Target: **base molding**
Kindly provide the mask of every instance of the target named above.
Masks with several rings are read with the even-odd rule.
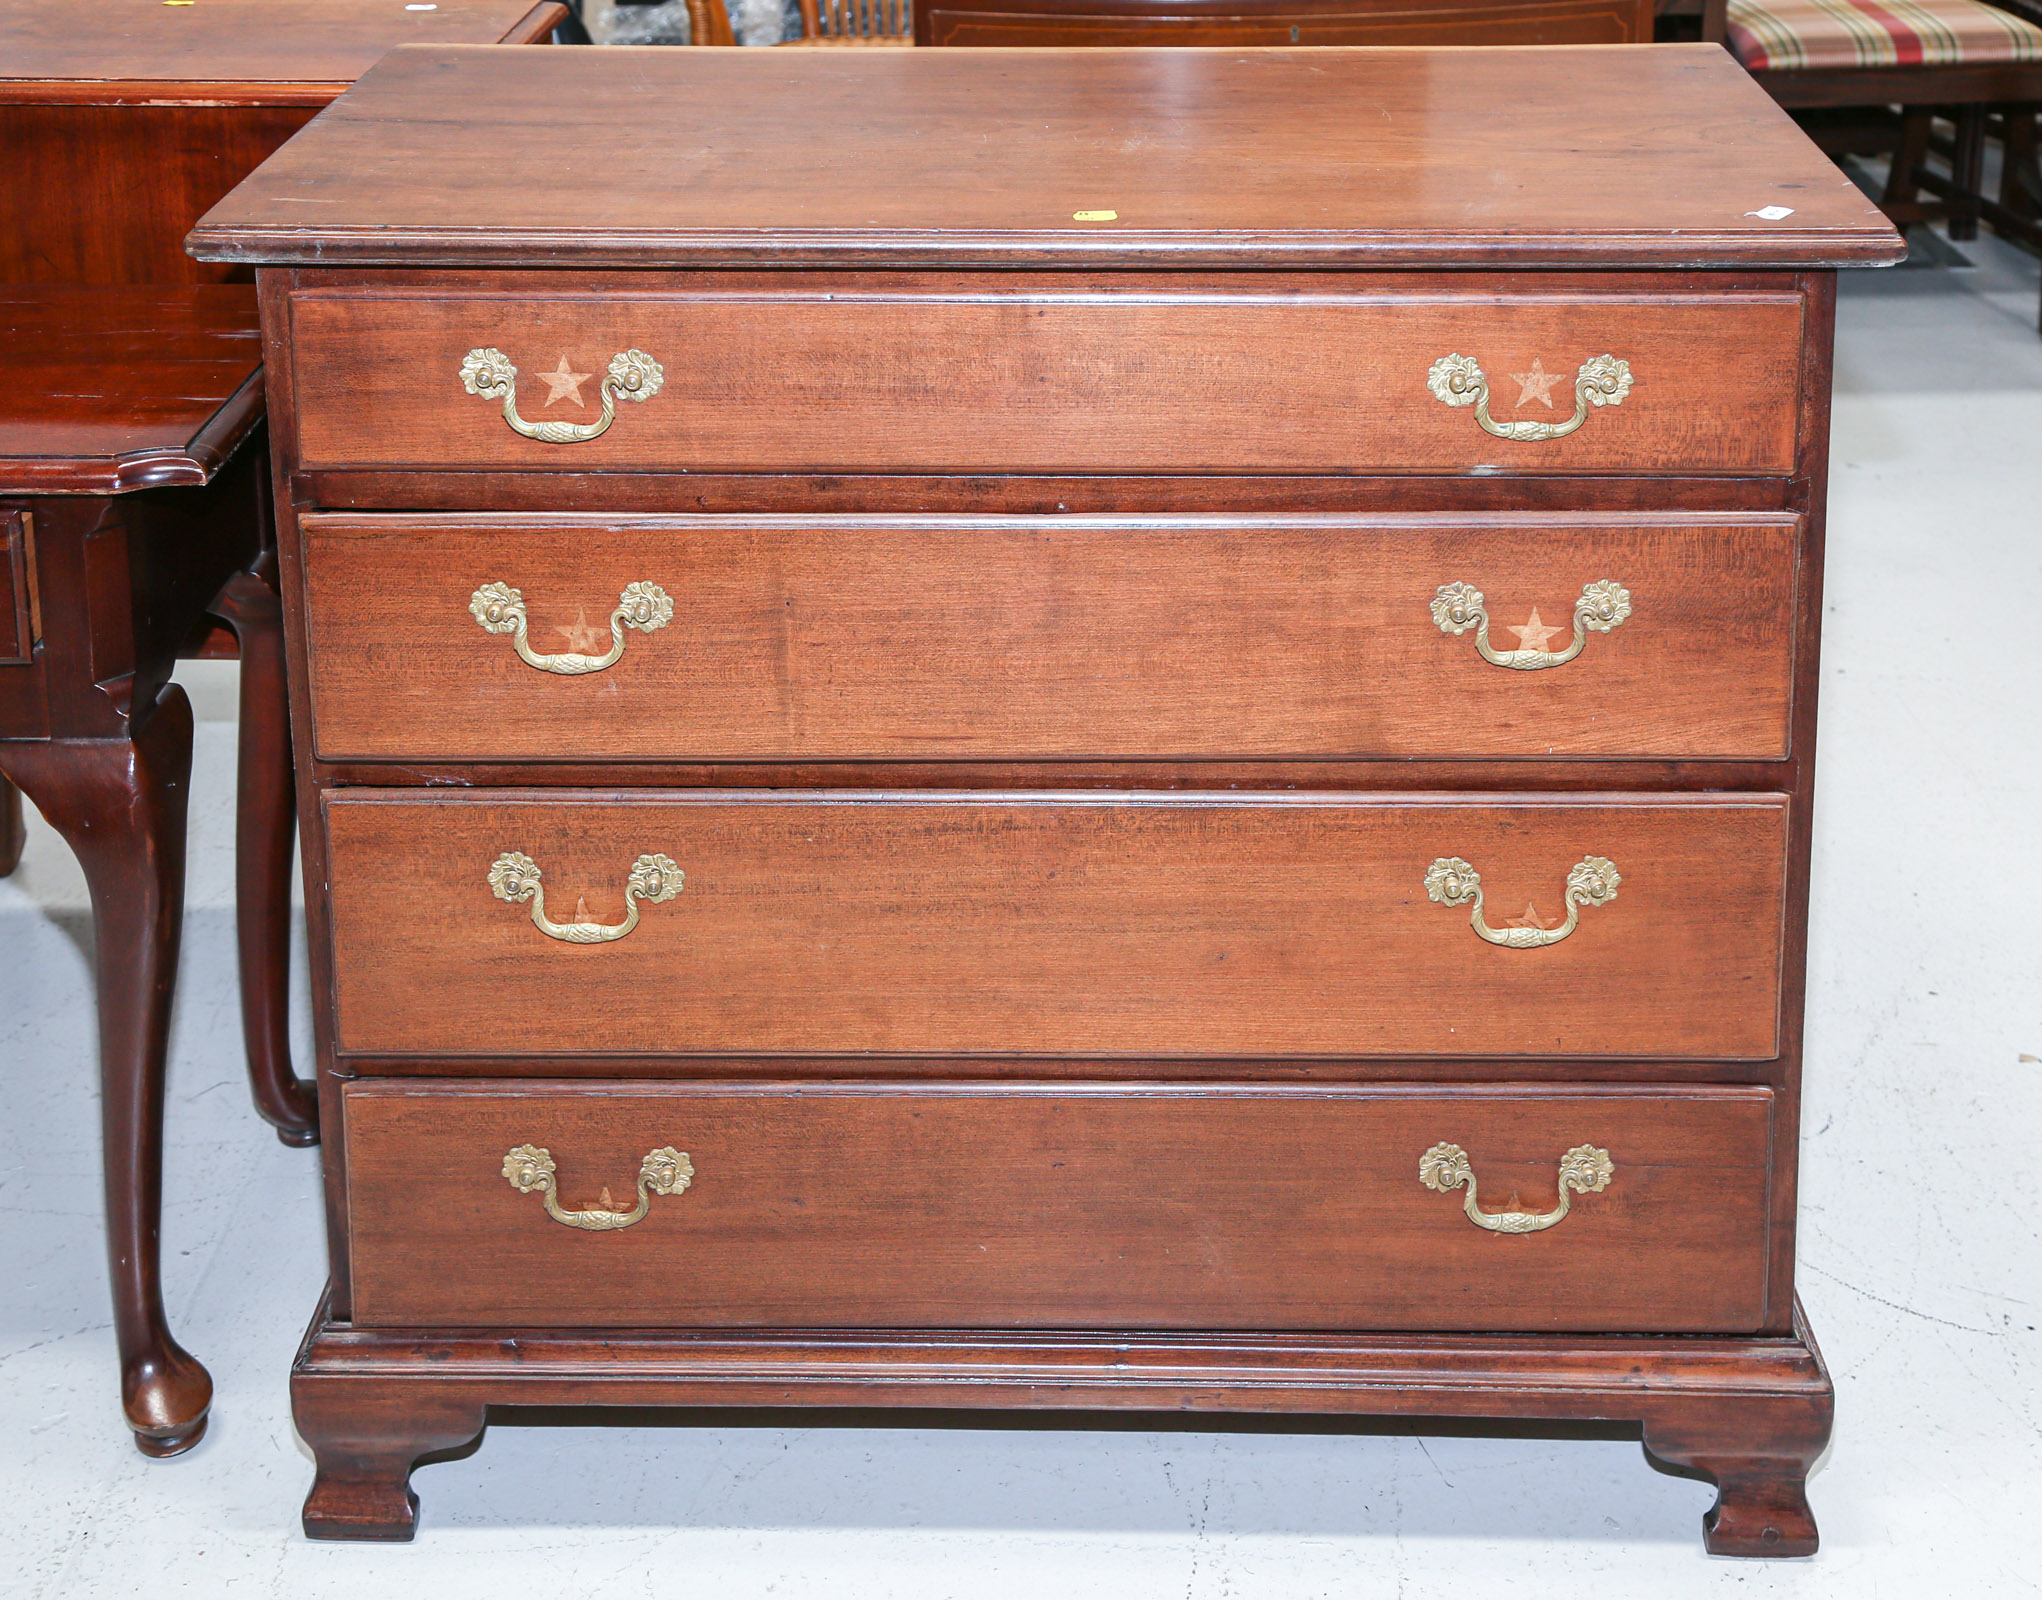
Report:
[[[916,1410],[1222,1413],[1260,1416],[1280,1430],[1285,1418],[1348,1415],[1639,1424],[1650,1455],[1718,1485],[1718,1501],[1704,1519],[1705,1545],[1715,1555],[1812,1555],[1818,1539],[1802,1485],[1830,1435],[1834,1388],[1798,1308],[1792,1336],[1192,1334],[971,1331],[562,1332],[359,1329],[329,1320],[323,1305],[300,1350],[292,1378],[294,1416],[319,1465],[304,1517],[310,1538],[410,1539],[416,1526],[408,1475],[420,1457],[470,1444],[482,1434],[488,1406],[902,1409]]]

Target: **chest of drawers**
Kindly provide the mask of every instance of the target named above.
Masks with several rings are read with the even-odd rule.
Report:
[[[260,265],[307,837],[334,1277],[293,1374],[296,1420],[319,1460],[305,1525],[315,1537],[409,1537],[413,1462],[478,1434],[489,1404],[1219,1411],[1619,1420],[1720,1487],[1709,1547],[1743,1555],[1813,1550],[1803,1477],[1828,1435],[1832,1393],[1792,1293],[1795,1160],[1833,268],[1893,259],[1893,233],[1718,51],[539,53],[400,50],[200,224],[197,253]]]

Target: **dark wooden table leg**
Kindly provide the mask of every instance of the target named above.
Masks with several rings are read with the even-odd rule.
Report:
[[[18,865],[25,841],[25,827],[19,790],[4,777],[0,777],[0,878],[11,875]]]
[[[290,884],[296,821],[280,601],[265,568],[274,556],[265,553],[264,565],[230,579],[210,609],[236,631],[241,661],[237,790],[237,928],[244,1045],[255,1106],[287,1146],[304,1147],[319,1142],[315,1086],[294,1075],[288,1034],[291,909]]]
[[[85,872],[95,915],[106,1217],[115,1327],[121,1360],[123,1404],[138,1447],[151,1456],[177,1455],[197,1442],[205,1430],[213,1383],[203,1366],[176,1343],[165,1324],[159,1272],[163,1117],[168,1023],[176,973],[183,900],[193,713],[181,687],[164,688],[133,740],[53,740],[0,743],[0,762],[72,848]]]

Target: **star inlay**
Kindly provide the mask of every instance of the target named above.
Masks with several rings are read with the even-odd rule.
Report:
[[[1555,407],[1550,392],[1565,375],[1545,372],[1536,356],[1529,372],[1509,374],[1513,380],[1521,384],[1521,393],[1516,405],[1521,408],[1535,399],[1551,410]]]
[[[1503,926],[1514,928],[1526,928],[1544,931],[1555,925],[1541,918],[1536,911],[1535,904],[1528,903],[1524,912],[1520,917],[1508,919]]]
[[[586,655],[600,654],[606,633],[590,624],[586,616],[585,606],[577,610],[577,619],[574,625],[558,627],[554,630],[566,638],[570,652]]]
[[[577,406],[584,404],[579,388],[592,374],[575,372],[570,369],[568,360],[563,353],[556,371],[542,372],[536,375],[549,386],[549,395],[543,405],[549,407],[564,398],[571,397]]]
[[[1517,635],[1522,649],[1546,651],[1550,649],[1550,640],[1564,630],[1543,624],[1538,611],[1534,607],[1526,624],[1522,626],[1511,626],[1507,630]]]

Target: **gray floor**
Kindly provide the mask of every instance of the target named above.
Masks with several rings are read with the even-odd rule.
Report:
[[[768,1596],[1301,1600],[1322,1596],[2016,1595],[2042,1588],[2033,1507],[2042,1488],[2042,1254],[2035,1241],[2042,1119],[2042,687],[2042,343],[2036,335],[2037,262],[1984,241],[1967,269],[1935,264],[1847,278],[1841,312],[1804,1176],[1802,1291],[1840,1386],[1837,1440],[1812,1485],[1825,1550],[1810,1563],[1746,1564],[1705,1559],[1696,1536],[1707,1488],[1649,1471],[1634,1443],[1122,1434],[497,1428],[472,1458],[422,1470],[423,1534],[411,1548],[311,1546],[295,1526],[310,1467],[286,1415],[285,1370],[322,1278],[314,1155],[282,1149],[249,1112],[239,1078],[230,932],[231,680],[193,679],[201,717],[187,954],[172,1063],[166,1280],[176,1325],[219,1382],[213,1434],[188,1458],[151,1464],[131,1450],[115,1404],[115,1363],[102,1282],[86,900],[76,867],[39,823],[19,874],[0,885],[0,1540],[0,1594],[526,1597]]]

